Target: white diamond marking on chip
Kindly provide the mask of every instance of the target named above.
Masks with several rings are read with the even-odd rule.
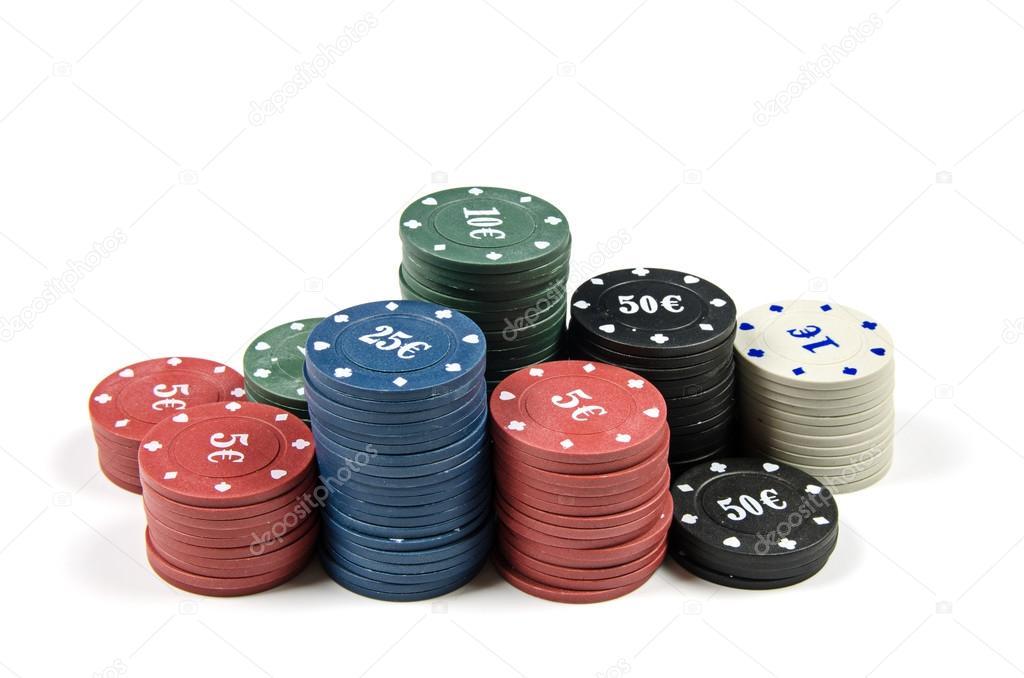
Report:
[[[388,302],[385,306],[388,310],[393,311],[397,310],[399,308],[398,304],[392,301]]]
[[[393,380],[393,382],[396,386],[401,387],[405,386],[408,382],[405,378],[401,377],[397,377],[397,378]]]

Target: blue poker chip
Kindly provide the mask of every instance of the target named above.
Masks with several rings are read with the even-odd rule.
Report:
[[[381,570],[371,565],[362,565],[345,557],[345,553],[332,549],[328,545],[328,551],[335,563],[348,572],[377,583],[413,588],[426,586],[437,588],[453,582],[462,580],[471,573],[476,572],[488,553],[476,553],[465,561],[457,563],[448,569],[432,571],[395,573]]]
[[[446,532],[423,537],[395,537],[389,538],[365,534],[350,528],[338,522],[331,513],[325,511],[322,517],[322,530],[328,540],[337,540],[343,544],[353,543],[376,549],[406,552],[437,548],[459,541],[467,534],[474,532],[487,521],[493,518],[493,510],[483,510],[468,523]]]
[[[304,375],[307,399],[311,396],[318,401],[323,408],[345,418],[372,423],[400,424],[412,421],[421,421],[439,416],[449,410],[459,402],[477,392],[483,383],[484,369],[482,364],[470,376],[466,383],[453,390],[441,392],[419,400],[401,401],[388,401],[386,405],[378,401],[367,400],[347,393],[338,391],[304,366]]]
[[[449,445],[472,435],[480,428],[482,421],[485,425],[487,421],[487,413],[485,409],[456,429],[435,438],[406,444],[390,444],[378,441],[364,441],[345,436],[321,425],[315,417],[311,420],[311,429],[317,437],[318,445],[322,443],[368,454],[379,454],[400,455],[427,452]]]
[[[359,485],[348,478],[328,478],[322,475],[321,479],[330,492],[340,494],[345,498],[369,502],[377,505],[394,507],[396,510],[408,507],[418,507],[443,501],[468,490],[491,478],[490,468],[483,468],[480,472],[470,473],[437,486],[416,487],[405,490],[377,488]]]
[[[377,522],[381,519],[390,517],[403,518],[424,517],[440,513],[456,506],[466,504],[475,496],[491,489],[492,483],[490,477],[484,479],[464,489],[441,500],[419,505],[405,506],[392,506],[354,498],[349,495],[336,492],[331,495],[331,502],[346,512],[352,512],[353,516],[366,515],[368,522]]]
[[[469,583],[482,568],[487,559],[482,560],[477,569],[467,573],[463,579],[451,581],[435,588],[413,587],[403,587],[396,585],[379,584],[351,573],[342,567],[328,554],[321,552],[320,562],[328,575],[343,587],[355,593],[374,599],[391,602],[412,602],[430,599],[449,593]]]
[[[404,445],[422,442],[436,438],[440,433],[464,427],[468,422],[476,418],[485,407],[487,394],[481,390],[476,396],[457,403],[449,412],[430,420],[397,425],[391,424],[369,424],[347,419],[322,408],[316,400],[309,401],[308,405],[311,416],[316,419],[319,426],[324,427],[355,440],[363,442],[380,442],[389,444]]]
[[[405,454],[373,454],[364,450],[355,451],[343,446],[328,444],[317,449],[335,456],[338,463],[351,462],[361,466],[371,464],[375,467],[416,467],[443,461],[471,449],[479,446],[482,440],[487,439],[485,434],[487,422],[483,421],[480,426],[464,438],[446,446],[424,452]]]
[[[333,510],[344,514],[362,522],[383,526],[398,527],[422,527],[443,522],[453,517],[466,514],[473,507],[490,498],[492,489],[488,483],[475,488],[473,492],[460,495],[449,503],[430,511],[406,512],[393,512],[389,515],[382,515],[378,512],[367,511],[364,503],[354,502],[341,497],[337,494],[332,495],[327,505]]]
[[[443,402],[433,403],[425,409],[406,412],[393,411],[390,407],[381,412],[363,410],[343,403],[332,394],[329,399],[316,389],[307,389],[307,400],[314,401],[318,409],[349,422],[362,425],[383,426],[398,426],[423,424],[450,413],[465,403],[472,401],[486,393],[486,382],[481,378],[470,383],[470,387],[455,398],[445,398]]]
[[[385,490],[389,489],[404,490],[411,494],[420,491],[420,488],[431,487],[438,488],[457,481],[466,475],[483,475],[489,470],[491,457],[489,445],[482,444],[475,453],[456,466],[440,472],[428,475],[399,478],[393,478],[374,476],[363,473],[357,465],[351,465],[344,467],[352,470],[350,482],[362,487]],[[342,477],[340,464],[333,466],[328,454],[317,457],[321,465],[321,474],[330,477]]]
[[[320,377],[335,390],[373,401],[402,401],[417,400],[455,389],[465,384],[485,362],[486,340],[480,328],[467,317],[455,310],[416,300],[394,300],[368,303],[344,309],[326,318],[311,331],[306,343],[306,363],[310,374]]]
[[[403,551],[389,550],[371,547],[348,540],[333,540],[330,544],[344,552],[355,554],[371,562],[377,562],[381,568],[410,567],[420,566],[430,568],[453,559],[467,558],[469,553],[480,549],[489,550],[493,544],[496,523],[493,517],[473,531],[464,532],[461,538],[448,544],[412,551]]]
[[[397,466],[378,465],[373,462],[359,466],[359,474],[381,478],[390,478],[395,479],[431,476],[451,470],[479,453],[482,447],[489,443],[485,438],[480,438],[475,445],[469,446],[464,450],[439,461],[428,464]],[[355,461],[347,457],[342,457],[337,461],[341,464]],[[325,449],[320,457],[333,453]],[[375,460],[385,456],[380,454]]]
[[[490,538],[479,538],[472,542],[468,548],[454,555],[436,561],[420,562],[406,562],[396,563],[365,556],[366,550],[361,551],[345,548],[336,542],[324,545],[326,549],[333,555],[338,557],[339,562],[346,561],[377,572],[398,575],[437,573],[474,562],[488,555],[492,546]]]
[[[447,533],[472,523],[481,514],[490,512],[492,508],[490,495],[488,494],[471,506],[454,509],[442,516],[438,516],[436,521],[426,525],[399,527],[365,522],[345,513],[328,501],[324,507],[324,513],[332,518],[337,524],[364,535],[392,539],[419,539]]]

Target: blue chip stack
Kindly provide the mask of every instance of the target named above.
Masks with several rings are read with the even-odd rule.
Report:
[[[375,599],[405,601],[428,599],[460,588],[475,576],[488,557],[494,532],[490,453],[487,433],[487,392],[484,378],[486,343],[478,326],[459,312],[423,301],[379,301],[345,309],[323,320],[307,337],[305,369],[306,393],[322,479],[328,491],[324,512],[322,563],[330,576],[347,589]]]

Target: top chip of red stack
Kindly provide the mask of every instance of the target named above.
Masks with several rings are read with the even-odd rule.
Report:
[[[90,415],[96,432],[118,442],[136,446],[155,424],[170,416],[197,405],[245,398],[243,379],[239,373],[226,365],[205,359],[170,357],[149,360],[127,366],[109,375],[96,386],[89,400]]]
[[[232,401],[198,406],[164,420],[149,431],[139,450],[140,469],[143,485],[170,499],[195,506],[241,506],[261,502],[283,494],[305,479],[314,463],[314,446],[310,431],[300,419],[277,408],[257,403]]]
[[[583,361],[558,361],[523,369],[502,381],[491,396],[492,431],[497,442],[510,444],[542,458],[587,463],[601,463],[635,455],[642,450],[653,450],[662,439],[666,422],[664,398],[654,386],[630,371],[603,363]]]

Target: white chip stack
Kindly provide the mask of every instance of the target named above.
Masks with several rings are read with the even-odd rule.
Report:
[[[753,309],[739,317],[735,346],[742,433],[750,450],[798,468],[815,477],[838,493],[855,491],[873,484],[885,476],[893,460],[895,370],[892,338],[881,325],[856,309],[818,301],[803,300],[773,303]]]

